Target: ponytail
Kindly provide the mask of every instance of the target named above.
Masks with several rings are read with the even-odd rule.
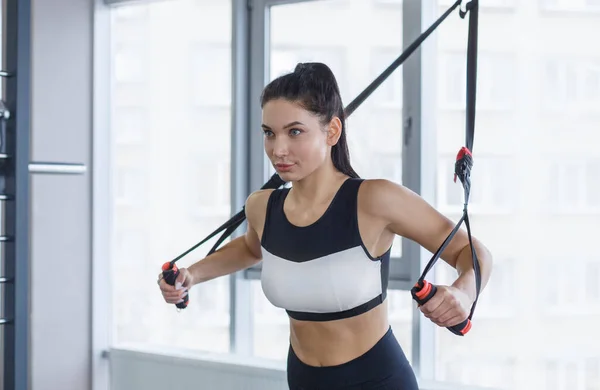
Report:
[[[354,170],[350,161],[350,156],[346,134],[346,124],[343,105],[337,81],[332,71],[327,65],[320,63],[299,63],[293,72],[279,77],[267,85],[263,91],[261,98],[261,107],[271,100],[282,98],[291,101],[297,102],[307,110],[319,116],[323,125],[327,124],[336,116],[340,119],[342,126],[342,131],[337,143],[331,148],[331,157],[334,167],[339,171],[352,178],[360,177]]]

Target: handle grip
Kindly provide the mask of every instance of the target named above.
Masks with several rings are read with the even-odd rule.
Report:
[[[434,296],[437,291],[437,287],[429,282],[424,280],[423,282],[417,282],[411,290],[411,294],[414,300],[420,305],[424,305]],[[466,320],[456,325],[446,328],[450,331],[456,335],[460,336],[464,336],[471,328],[472,324],[470,319],[466,319]]]
[[[173,264],[172,266],[170,262],[165,262],[162,267],[163,278],[168,285],[174,286],[176,282],[177,277],[179,276],[180,272],[177,266]],[[183,297],[183,302],[177,303],[176,307],[180,309],[184,309],[188,306],[189,298],[188,294]]]

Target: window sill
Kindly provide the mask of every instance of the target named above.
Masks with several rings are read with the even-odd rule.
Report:
[[[554,16],[563,16],[566,14],[570,14],[582,16],[586,16],[597,17],[600,12],[600,7],[588,6],[573,7],[561,6],[541,6],[540,9],[542,15]]]
[[[195,378],[196,384],[201,373],[209,370],[214,374],[222,375],[224,382],[233,375],[237,377],[244,376],[255,378],[260,378],[261,382],[270,380],[285,384],[286,372],[285,361],[229,354],[222,354],[198,351],[171,349],[167,352],[162,348],[145,345],[133,345],[129,344],[119,346],[111,349],[109,356],[113,366],[123,369],[129,365],[133,364],[140,370],[144,364],[157,365],[165,368],[164,372],[173,372],[177,369],[179,382],[191,382],[180,377],[188,373]],[[450,384],[432,381],[419,380],[419,386],[420,390],[495,390],[487,388],[475,387],[456,384]],[[213,386],[215,379],[213,374]]]

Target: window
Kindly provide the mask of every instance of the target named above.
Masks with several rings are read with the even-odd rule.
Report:
[[[133,272],[137,269],[144,266],[144,259],[148,256],[145,244],[145,235],[144,231],[133,229],[122,229],[115,234],[115,252],[119,262],[121,271],[127,270],[129,272]],[[118,286],[127,289],[127,293],[128,293],[136,289],[137,287],[133,285]]]
[[[502,8],[514,8],[518,4],[520,0],[488,0],[490,1],[481,2],[479,7],[485,7],[485,8],[489,7]],[[440,5],[449,6],[453,5],[455,1],[451,0],[437,0]]]
[[[189,85],[192,89],[192,100],[195,105],[206,107],[215,106],[229,106],[231,102],[232,85],[231,80],[231,74],[222,70],[231,68],[231,48],[226,45],[216,45],[212,46],[194,44],[191,49],[191,66],[190,73],[191,81]]]
[[[386,67],[402,52],[399,48],[396,54],[393,49],[402,47],[402,34],[391,34],[389,30],[401,31],[402,14],[397,12],[391,17],[366,6],[364,1],[354,1],[341,3],[324,0],[317,2],[304,2],[270,7],[270,51],[268,61],[270,69],[269,76],[271,80],[283,73],[291,71],[299,61],[316,61],[328,64],[338,79],[343,101],[347,105]],[[401,69],[397,69],[392,77],[386,80],[379,99],[384,108],[373,103],[376,99],[366,101],[348,120],[347,135],[353,166],[362,177],[379,177],[402,183],[402,100]],[[284,359],[289,345],[289,325],[285,312],[272,306],[266,299],[260,287],[260,281],[252,281],[253,287],[254,329],[254,352],[255,356]],[[412,338],[412,302],[409,291],[391,291],[389,295],[389,312],[396,336],[400,339],[406,354],[410,359]],[[364,39],[359,45],[355,39],[348,39],[346,32],[357,26],[370,26],[361,33]],[[401,253],[401,240],[397,238],[392,254],[398,257]],[[335,18],[331,18],[332,13],[318,13],[321,8],[327,6],[334,10]],[[298,28],[299,23],[311,22],[312,29]],[[337,4],[343,4],[343,9],[337,10]]]
[[[600,102],[600,58],[562,58],[550,57],[545,60],[545,69],[544,67],[545,80],[544,101],[547,109],[552,109],[586,111],[600,112],[599,106]]]
[[[600,312],[600,259],[586,257],[570,260],[565,256],[561,258],[549,258],[544,260],[545,269],[542,273],[544,284],[548,288],[539,290],[541,306],[545,312],[554,314],[571,313]]]
[[[301,62],[320,62],[325,64],[331,69],[335,76],[341,91],[344,91],[346,86],[346,68],[345,64],[347,60],[345,54],[344,48],[338,46],[322,47],[309,47],[302,45],[295,45],[291,42],[288,44],[275,44],[271,53],[270,73],[272,79],[286,73],[292,72],[297,64]]]
[[[547,185],[546,198],[547,209],[551,212],[569,213],[592,212],[597,213],[600,209],[600,160],[591,156],[587,159],[555,156],[557,157],[549,161],[547,171],[545,176]]]
[[[122,44],[117,46],[114,55],[114,76],[115,82],[123,84],[128,83],[143,83],[147,76],[147,63],[144,57],[144,48],[139,45]]]
[[[477,76],[478,80],[477,95],[477,109],[482,110],[507,110],[513,107],[515,100],[515,78],[516,74],[515,59],[511,54],[488,52],[481,50],[478,55]],[[439,79],[444,81],[440,85],[439,95],[441,107],[447,109],[457,109],[464,110],[466,106],[466,73],[467,57],[466,52],[447,51],[443,53],[440,58]]]
[[[511,390],[515,388],[516,379],[515,362],[511,360],[494,360],[481,356],[474,356],[470,353],[459,356],[455,356],[451,359],[444,361],[438,370],[438,374],[443,381],[456,386],[465,385],[481,386],[486,388],[502,390]]]
[[[575,18],[573,13],[556,9],[551,15],[533,12],[529,2],[517,0],[510,16],[482,5],[480,9],[479,69],[470,215],[473,234],[493,252],[495,269],[475,311],[472,329],[466,337],[457,337],[444,328],[435,328],[435,349],[422,352],[427,356],[435,352],[436,380],[472,385],[515,390],[544,389],[593,389],[596,384],[587,384],[584,377],[598,375],[597,365],[587,370],[584,362],[570,357],[596,357],[600,346],[597,335],[598,302],[598,264],[595,232],[600,224],[600,213],[587,202],[597,198],[597,149],[596,134],[586,129],[597,128],[597,87],[595,68],[600,52],[592,46],[571,44],[581,40],[581,31],[593,31],[597,26],[596,17]],[[423,158],[437,160],[437,209],[455,220],[462,214],[462,185],[452,182],[456,152],[464,144],[465,126],[466,54],[468,21],[452,15],[453,20],[437,30],[436,55],[432,58],[423,58],[423,62],[440,59],[435,76],[437,88],[423,95],[436,96],[437,105],[428,139],[436,139],[436,153]],[[567,356],[575,364],[559,362],[546,369],[549,352],[558,357]],[[549,45],[538,45],[539,37],[552,37]],[[535,25],[535,33],[507,33],[507,24],[511,31],[523,32]],[[455,281],[456,273],[452,269],[446,282]],[[566,0],[566,6],[584,3]],[[424,101],[423,106],[431,107],[434,102]],[[446,9],[439,6],[438,16]],[[562,131],[548,131],[560,126]]]
[[[112,230],[112,291],[113,345],[137,343],[157,346],[164,349],[182,348],[221,352],[229,352],[229,278],[225,277],[194,287],[190,292],[190,306],[178,313],[174,306],[164,303],[154,282],[163,264],[181,254],[229,218],[230,111],[229,107],[231,76],[230,44],[221,34],[190,35],[199,19],[208,18],[217,26],[231,26],[231,5],[229,1],[212,1],[210,7],[194,7],[186,0],[175,0],[166,2],[133,3],[111,8],[112,71],[111,130],[112,185],[114,189],[114,207],[111,212]],[[179,267],[187,267],[208,251],[215,241],[211,241],[178,262]],[[194,93],[192,105],[222,105],[218,110],[188,109],[191,87]],[[210,216],[198,218],[197,211],[210,209]],[[140,37],[140,24],[144,28],[146,44]]]
[[[395,70],[388,78],[377,90],[373,92],[372,99],[377,104],[397,110],[402,110],[403,90],[402,67]],[[399,57],[403,50],[398,46],[393,48],[374,48],[371,55],[371,79],[374,80]]]
[[[544,10],[571,11],[596,11],[600,10],[600,1],[596,0],[539,0],[540,7]]]
[[[115,199],[117,205],[138,206],[142,206],[146,199],[145,194],[147,189],[145,181],[145,172],[140,169],[124,166],[118,167],[114,170],[114,177]]]
[[[477,319],[483,321],[492,320],[498,318],[514,318],[516,311],[514,307],[514,301],[519,298],[515,294],[517,275],[516,261],[512,258],[500,257],[496,254],[493,273],[494,277],[490,280],[477,305],[476,311]],[[436,265],[436,271],[437,282],[446,285],[451,285],[456,278],[457,274],[456,270],[443,261],[439,261]]]
[[[183,180],[188,183],[186,190],[189,194],[191,199],[189,209],[195,211],[200,218],[205,218],[209,216],[217,216],[226,215],[230,208],[230,160],[228,155],[207,154],[203,154],[199,156],[192,156],[189,161],[191,174]]]
[[[519,190],[516,186],[514,164],[510,156],[493,156],[477,155],[471,174],[471,185],[469,205],[470,213],[504,213],[510,211],[515,205],[514,193]],[[439,157],[438,170],[438,208],[443,211],[461,213],[464,202],[464,192],[461,182],[457,179],[454,183],[454,171],[456,156],[444,156]]]
[[[579,358],[571,359],[567,358],[547,359],[544,365],[545,374],[544,379],[545,384],[544,388],[550,390],[595,390],[600,388],[600,357],[590,357],[586,358]]]
[[[143,107],[122,107],[115,110],[113,122],[113,131],[115,134],[115,142],[120,145],[137,146],[142,146],[144,142],[144,133],[148,125],[148,114]]]

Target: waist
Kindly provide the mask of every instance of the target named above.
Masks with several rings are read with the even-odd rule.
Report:
[[[299,359],[292,347],[289,348],[287,363],[288,381],[290,389],[337,390],[343,389],[350,390],[360,389],[391,388],[401,390],[418,390],[416,379],[409,362],[394,335],[390,326],[385,333],[372,348],[363,354],[345,363],[333,366],[319,367],[308,365]]]
[[[390,328],[387,316],[387,299],[382,304],[363,314],[341,320],[321,322],[299,321],[291,319],[290,345],[298,359],[309,366],[320,367],[341,365],[367,353],[386,333]]]

